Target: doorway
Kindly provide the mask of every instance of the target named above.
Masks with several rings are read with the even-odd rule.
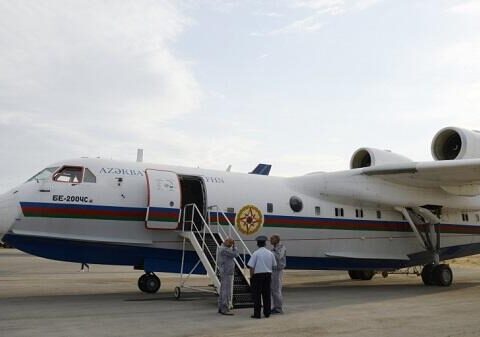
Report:
[[[184,219],[190,220],[192,217],[192,208],[190,207],[185,210],[184,207],[189,204],[196,204],[197,207],[206,221],[208,221],[207,217],[206,196],[206,192],[204,182],[202,178],[197,176],[179,176],[181,188],[181,197],[182,215],[181,222],[179,225],[181,229]],[[199,214],[196,212],[194,216],[194,221],[198,229],[203,229],[203,223]],[[185,223],[185,230],[191,230],[188,225],[191,223]]]

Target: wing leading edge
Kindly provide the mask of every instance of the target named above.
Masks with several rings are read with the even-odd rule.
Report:
[[[369,176],[373,176],[378,177],[393,183],[417,187],[436,187],[441,188],[450,194],[462,196],[475,196],[480,195],[480,159],[465,159],[463,160],[451,160],[428,162],[416,162],[375,166],[362,169],[362,174]]]

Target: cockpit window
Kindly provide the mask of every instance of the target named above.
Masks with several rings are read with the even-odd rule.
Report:
[[[60,171],[59,171],[54,174],[53,179],[55,181],[59,182],[76,183],[80,183],[82,182],[83,174],[83,167],[64,166]]]
[[[96,183],[96,176],[87,168],[85,168],[84,181],[84,182],[89,183]]]
[[[44,180],[49,178],[52,174],[54,172],[59,168],[57,167],[50,167],[44,169],[29,179],[28,180],[28,181],[39,180]]]

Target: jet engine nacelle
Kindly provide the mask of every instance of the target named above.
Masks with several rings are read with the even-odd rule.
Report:
[[[402,155],[397,154],[392,152],[388,150],[383,150],[372,148],[359,148],[352,156],[350,162],[350,168],[352,169],[388,164],[401,163],[413,161]]]
[[[447,127],[442,129],[434,136],[431,147],[432,156],[436,160],[450,160],[463,159],[480,158],[480,131],[470,130],[454,127]]]

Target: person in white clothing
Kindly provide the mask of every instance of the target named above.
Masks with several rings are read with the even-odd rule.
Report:
[[[279,235],[272,235],[270,239],[270,243],[272,244],[272,251],[275,257],[277,265],[273,270],[271,278],[272,305],[271,313],[276,314],[283,313],[283,298],[282,291],[283,275],[283,271],[286,266],[286,249],[284,245],[280,241]]]
[[[235,246],[234,240],[228,237],[219,248],[218,246],[217,255],[217,262],[221,284],[218,301],[218,312],[223,315],[234,315],[230,310],[230,302],[232,295],[233,280],[235,268],[235,258],[239,256],[239,254]]]

